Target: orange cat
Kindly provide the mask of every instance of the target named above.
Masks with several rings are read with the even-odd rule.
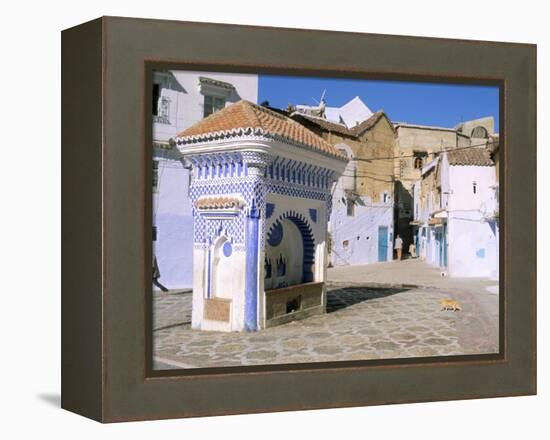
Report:
[[[458,311],[462,310],[460,305],[458,301],[450,299],[442,299],[440,302],[441,306],[441,310],[447,310]]]

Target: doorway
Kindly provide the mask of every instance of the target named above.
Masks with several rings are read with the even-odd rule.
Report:
[[[378,231],[378,261],[383,262],[387,261],[388,251],[388,226],[379,226]]]

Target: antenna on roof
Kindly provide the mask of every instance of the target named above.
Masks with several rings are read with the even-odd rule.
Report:
[[[320,101],[318,101],[314,98],[312,96],[312,100],[316,102],[319,106],[323,101],[324,103],[324,98],[326,93],[326,89],[324,89],[321,96]]]

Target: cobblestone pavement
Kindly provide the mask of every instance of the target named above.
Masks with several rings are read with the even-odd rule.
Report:
[[[329,288],[327,295],[327,314],[313,317],[252,333],[229,333],[196,331],[190,328],[191,304],[191,293],[155,293],[154,306],[154,360],[156,369],[209,367],[356,360],[490,353],[498,352],[498,296],[490,293],[469,281],[462,286],[454,279],[449,285],[408,287],[354,286]],[[439,301],[444,298],[451,298],[460,301],[462,311],[441,311]],[[425,269],[419,262],[416,269]]]

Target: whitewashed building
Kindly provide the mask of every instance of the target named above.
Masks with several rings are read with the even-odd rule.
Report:
[[[393,251],[394,198],[395,186],[393,176],[395,140],[395,131],[391,122],[382,110],[373,113],[356,97],[342,108],[354,107],[356,111],[352,119],[354,125],[351,129],[343,123],[332,122],[327,117],[315,116],[297,111],[290,116],[316,133],[343,153],[349,161],[333,192],[332,212],[329,226],[330,238],[330,262],[333,266],[366,264],[391,260]],[[357,119],[370,115],[366,120]]]
[[[175,145],[192,168],[190,192],[194,219],[193,290],[192,328],[203,330],[230,331],[254,331],[327,311],[325,281],[328,259],[326,245],[332,186],[346,166],[347,158],[338,150],[302,125],[281,114],[247,101],[240,101],[206,118],[178,135]]]
[[[189,71],[168,71],[166,72],[154,72],[152,92],[153,134],[153,250],[160,275],[159,283],[169,289],[191,288],[192,284],[192,251],[193,247],[192,232],[193,225],[192,208],[188,193],[190,178],[189,171],[184,167],[181,154],[170,146],[169,140],[182,131],[214,112],[242,99],[256,102],[258,98],[258,75],[245,74],[197,72]]]
[[[421,125],[401,122],[395,123],[396,139],[395,164],[394,174],[397,185],[395,194],[396,212],[395,231],[400,235],[404,242],[404,252],[408,251],[409,244],[414,242],[416,230],[411,227],[411,222],[414,226],[413,194],[412,189],[413,184],[420,180],[422,167],[433,160],[442,151],[473,146],[482,146],[487,144],[490,136],[495,136],[494,129],[494,118],[490,116],[463,122],[453,128]]]
[[[499,271],[498,185],[495,165],[486,149],[482,147],[459,149],[442,153],[434,160],[422,168],[422,178],[413,187],[414,198],[416,238],[419,256],[429,263],[441,267],[454,277],[483,277],[498,279]]]
[[[335,266],[371,264],[369,263],[391,261],[393,252],[393,228],[394,216],[393,193],[389,190],[381,192],[376,199],[358,194],[354,188],[356,179],[351,178],[356,163],[350,155],[351,161],[344,172],[344,176],[338,182],[333,193],[333,208],[329,230],[332,238],[331,251],[331,264]]]
[[[322,97],[320,106],[296,105],[296,110],[301,113],[308,114],[314,113],[330,122],[343,125],[350,129],[369,119],[374,114],[361,99],[361,98],[357,96],[346,103],[339,107],[330,106],[326,106],[323,98]],[[318,114],[321,109],[321,115]]]

